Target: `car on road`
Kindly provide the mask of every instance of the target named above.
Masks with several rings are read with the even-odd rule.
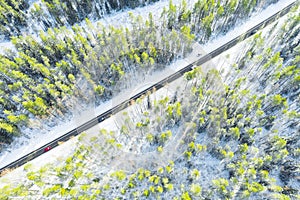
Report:
[[[51,146],[47,146],[44,150],[44,152],[46,152],[50,150],[51,148]]]

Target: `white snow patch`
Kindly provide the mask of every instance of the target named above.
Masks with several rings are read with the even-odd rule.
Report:
[[[14,45],[10,42],[12,41],[4,41],[6,42],[1,42],[0,45],[0,54],[4,54],[6,50],[11,49],[15,48],[14,47]]]

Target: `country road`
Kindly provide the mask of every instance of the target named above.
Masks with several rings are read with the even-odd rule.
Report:
[[[192,62],[186,66],[172,74],[151,85],[143,90],[134,95],[111,108],[99,115],[86,122],[74,129],[66,133],[60,137],[31,152],[24,156],[5,166],[0,169],[0,173],[8,169],[12,169],[18,167],[39,156],[54,148],[59,145],[59,143],[67,141],[71,138],[93,127],[99,123],[109,118],[114,114],[119,112],[131,105],[131,102],[137,99],[146,94],[154,89],[158,90],[177,79],[187,72],[192,70],[196,66],[198,66],[203,64],[224,52],[234,46],[240,42],[253,35],[259,30],[286,14],[295,4],[297,2],[293,2],[281,10],[282,11],[277,12],[263,21],[252,27],[243,33],[226,43],[218,47],[206,54],[201,56],[198,60]]]

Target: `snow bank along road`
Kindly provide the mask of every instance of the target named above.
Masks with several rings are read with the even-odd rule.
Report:
[[[30,161],[44,153],[59,145],[59,143],[64,142],[77,135],[87,130],[108,118],[112,115],[124,109],[131,105],[131,102],[141,97],[154,89],[158,90],[163,87],[167,84],[177,79],[187,72],[192,70],[194,67],[199,66],[210,60],[225,51],[242,41],[256,33],[260,29],[273,22],[277,19],[288,13],[291,8],[296,4],[296,0],[286,6],[281,10],[272,15],[263,21],[254,26],[223,45],[213,50],[209,53],[201,57],[197,60],[176,72],[171,75],[164,78],[158,82],[150,86],[126,100],[115,106],[109,109],[105,112],[90,120],[54,140],[35,150],[24,156],[5,166],[0,169],[0,174],[6,170],[12,169],[20,166]]]

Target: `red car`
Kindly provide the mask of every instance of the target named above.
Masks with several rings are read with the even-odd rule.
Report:
[[[51,146],[49,146],[45,148],[44,151],[45,152],[49,151],[51,148]]]

